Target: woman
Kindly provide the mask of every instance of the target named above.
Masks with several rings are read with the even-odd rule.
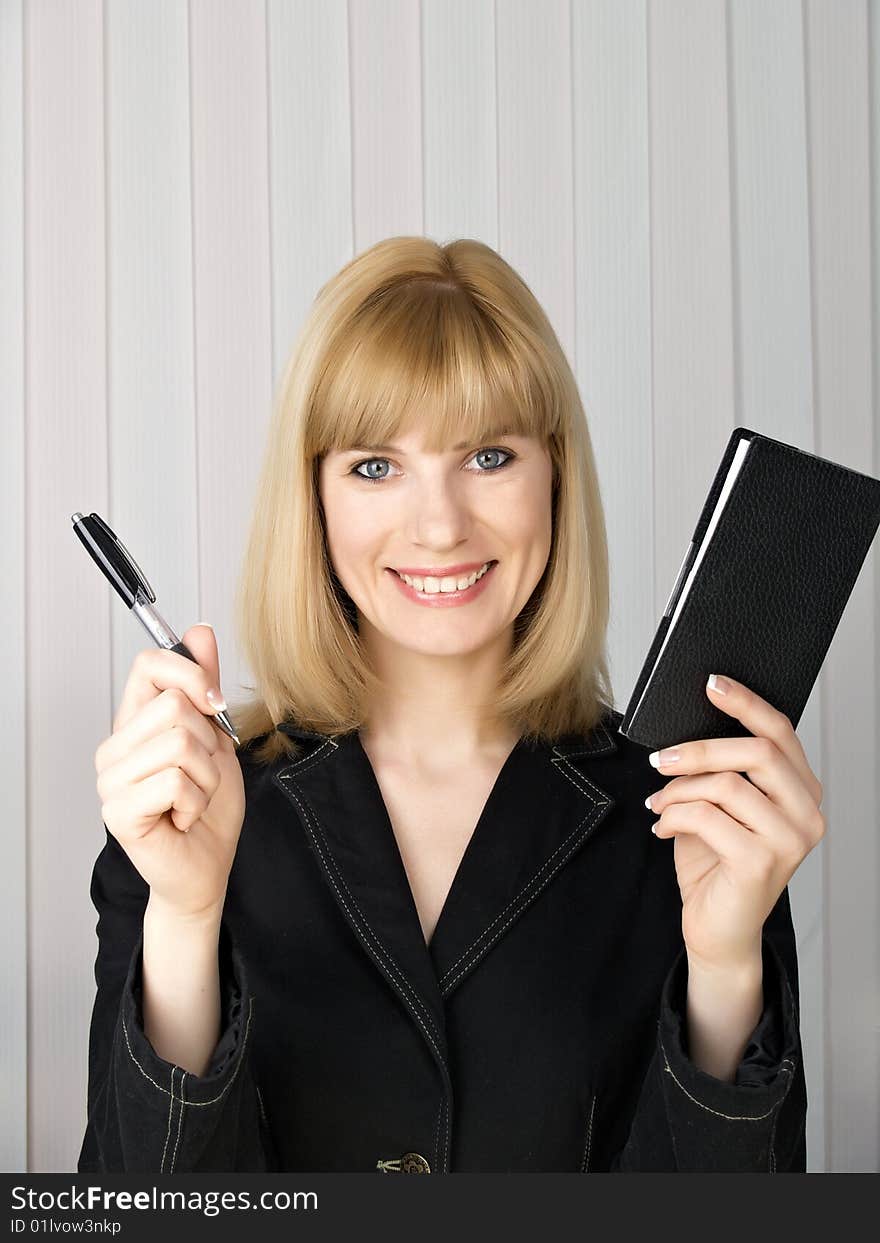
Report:
[[[79,1171],[288,1170],[396,1171],[804,1170],[806,1094],[798,1027],[797,963],[786,882],[824,831],[820,788],[789,721],[738,681],[706,693],[754,735],[687,743],[657,774],[645,750],[617,733],[605,652],[609,591],[604,520],[589,434],[574,378],[544,313],[522,280],[485,244],[404,237],[383,241],[348,264],[321,290],[289,363],[274,413],[237,604],[243,650],[256,679],[255,698],[232,710],[240,749],[209,720],[223,703],[213,631],[196,625],[184,637],[200,664],[151,648],[135,659],[113,730],[95,754],[107,841],[95,866],[91,895],[99,913],[96,999],[90,1037],[89,1117]]]

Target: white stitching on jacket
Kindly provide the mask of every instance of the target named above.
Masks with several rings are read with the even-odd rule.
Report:
[[[265,1110],[259,1086],[255,1084],[262,1120],[268,1129],[268,1119]]]
[[[340,881],[361,921],[365,931],[369,933],[368,939],[374,943],[374,952],[384,960],[385,970],[392,975],[397,974],[401,988],[410,994],[413,1015],[435,1052],[442,1065],[446,1062],[425,1023],[428,1023],[439,1039],[439,1034],[429,1013],[403,971],[384,948],[341,877]],[[313,821],[316,832],[323,838],[323,833],[317,816],[305,800],[301,802],[291,787],[290,793],[303,812],[307,822]],[[326,856],[316,837],[312,833],[312,839],[315,843],[329,873],[336,870],[328,847]],[[331,874],[330,881],[344,909],[350,914],[349,908],[334,878]],[[448,1147],[449,1127],[449,1112],[444,1093],[443,1105],[446,1110],[446,1143]],[[424,1016],[424,1022],[419,1014],[420,1010]]]
[[[569,763],[568,755],[558,753],[551,758],[551,763],[559,767],[562,774],[568,778],[580,792],[589,795],[591,792],[599,796],[600,801],[603,806],[607,805],[608,799],[601,790],[582,773]],[[586,790],[579,782],[584,780],[590,789]],[[564,764],[565,768],[560,767]]]
[[[399,984],[409,995],[414,1011],[414,1017],[437,1054],[439,1060],[443,1063],[444,1059],[427,1029],[426,1024],[433,1030],[439,1041],[439,1034],[431,1016],[406,976],[390,954],[385,950],[341,876],[339,879],[362,923],[364,931],[368,933],[376,955],[384,960],[385,970],[394,976],[396,970]],[[282,772],[278,772],[278,779],[285,782],[297,805],[305,815],[307,832],[312,821],[317,833],[324,837],[317,815],[308,804],[303,795],[303,802],[297,796],[289,779],[292,772],[306,772],[313,764],[323,760],[326,747],[330,744],[335,750],[339,746],[334,740],[329,738],[315,752],[301,760],[295,761]],[[590,813],[588,812],[578,826],[545,863],[524,889],[520,891],[480,936],[447,971],[438,983],[442,987],[443,982],[461,961],[463,957],[469,955],[510,907],[526,894],[555,856],[583,826]],[[567,755],[583,755],[614,748],[614,743],[604,726],[600,722],[595,729],[604,735],[606,745],[600,748],[590,747],[580,750],[571,750],[563,754],[557,750],[552,762],[557,765],[560,761],[567,764]],[[445,1093],[441,1099],[441,1116],[445,1110],[446,1117],[445,1136],[446,1149],[448,1151],[450,1111]],[[328,847],[326,855],[314,834],[310,834],[329,873],[332,859]],[[351,914],[339,888],[331,875],[331,883],[344,909]],[[570,774],[560,766],[560,771],[583,793],[587,793]],[[591,810],[597,815],[608,806],[608,801],[604,799]],[[584,778],[593,791],[601,797],[603,793],[586,778]],[[515,916],[511,916],[492,941],[497,939]],[[435,1151],[437,1151],[437,1165],[441,1165],[435,1139]],[[559,862],[559,868],[564,863],[568,855]],[[419,1016],[418,1010],[424,1015],[424,1022]],[[459,977],[449,982],[451,987]],[[490,948],[491,943],[484,948]],[[572,766],[568,765],[576,773]],[[446,1163],[444,1158],[443,1167]]]
[[[160,1172],[164,1172],[164,1165],[168,1141],[170,1134],[174,1100],[175,1100],[173,1089],[174,1071],[179,1068],[175,1064],[171,1070],[171,1088],[167,1129],[160,1166]]]
[[[591,1143],[591,1139],[594,1111],[596,1100],[596,1093],[592,1098],[585,1149],[581,1164],[581,1172],[589,1172],[589,1163]]]
[[[371,940],[374,944],[374,952],[385,961],[385,969],[392,977],[396,976],[401,987],[409,995],[414,1011],[414,1016],[437,1054],[440,1061],[444,1061],[437,1044],[427,1029],[428,1024],[439,1042],[440,1037],[432,1018],[408,979],[389,953],[384,948],[340,876],[340,881]],[[317,816],[306,801],[301,801],[294,788],[290,788],[290,793],[306,817],[308,831],[311,821],[323,842],[324,838]],[[326,852],[314,833],[309,832],[329,873],[337,872],[328,848]],[[334,877],[330,874],[330,881],[344,909],[352,914]]]
[[[524,900],[556,857],[581,830],[589,817],[596,818],[608,805],[608,800],[602,797],[602,792],[588,780],[584,778],[601,800],[590,809],[576,827],[563,841],[519,892],[447,970],[438,982],[443,992],[449,990],[475,961],[477,955],[486,952],[518,915],[523,907],[519,907],[481,950],[477,948],[484,939],[488,937],[493,927],[518,903]],[[582,793],[589,794],[560,764],[566,762],[564,755],[553,756],[551,761]],[[548,882],[569,856],[565,855],[547,878]],[[460,964],[464,964],[454,977],[449,978]],[[471,958],[471,962],[465,962],[466,958]]]
[[[663,1055],[666,1071],[681,1090],[691,1101],[705,1111],[730,1121],[758,1121],[769,1117],[781,1105],[784,1098],[776,1103],[767,1111],[760,1115],[728,1115],[713,1109],[705,1105],[691,1094],[679,1081],[670,1066],[662,1039],[658,1032],[658,1037]],[[781,1067],[779,1072],[791,1075],[791,1071],[786,1067]]]
[[[175,1161],[181,1134],[182,1123],[185,1107],[183,1091],[183,1087],[184,1081],[188,1072],[184,1071],[181,1078],[179,1086],[181,1097],[181,1102],[178,1126],[177,1136],[170,1166],[169,1173],[173,1173]]]
[[[435,1128],[434,1141],[433,1168],[438,1171],[440,1163],[439,1152],[439,1132],[445,1096],[441,1093],[440,1105],[438,1111],[437,1120]]]
[[[362,929],[379,961],[378,965],[391,979],[395,978],[403,991],[408,996],[413,1016],[436,1054],[441,1066],[446,1064],[439,1048],[440,1035],[431,1015],[405,974],[378,938],[341,876],[339,880],[360,920]],[[304,815],[306,828],[330,876],[330,882],[344,910],[351,916],[351,912],[331,872],[338,874],[317,816],[305,797],[299,798],[290,777],[291,772],[307,771],[306,764],[309,759],[316,761],[327,744],[322,744],[315,753],[278,773],[278,779],[286,784],[288,791]],[[450,1113],[444,1090],[441,1102],[441,1113],[446,1111],[445,1144],[448,1151]],[[339,745],[329,738],[328,742],[336,749]],[[437,1037],[432,1040],[431,1032]]]
[[[521,903],[487,943],[478,950],[477,947],[489,931],[488,927],[465,953],[471,956],[470,962],[465,962],[455,976],[450,979],[443,989],[445,995],[474,963],[479,957],[485,954],[500,937],[506,929],[518,916],[529,902],[529,892],[537,883],[542,874],[559,852],[565,848],[579,832],[585,822],[586,816],[550,857],[538,872],[509,904],[501,914],[505,914],[514,903]],[[547,882],[560,869],[577,845],[575,841],[570,851],[559,860],[556,866],[546,877]],[[448,971],[442,979],[447,979]]]
[[[228,1091],[234,1081],[242,1062],[246,1047],[255,997],[251,996],[246,1027],[240,1055],[234,1073],[225,1087],[213,1098],[207,1101],[191,1101],[185,1103],[192,1107],[202,1107],[214,1104]],[[160,1085],[147,1073],[136,1059],[130,1046],[127,1028],[124,1017],[122,1017],[122,1025],[129,1056],[142,1075],[161,1092],[170,1095],[172,1100],[182,1100],[182,1097],[175,1097],[173,1093],[173,1072],[172,1076],[172,1089],[171,1093]],[[172,1069],[183,1069],[176,1066]]]
[[[313,765],[323,761],[328,747],[334,750],[338,749],[339,743],[328,737],[316,750],[297,760],[292,760],[285,774],[279,774],[281,778],[293,771],[306,772]]]
[[[385,950],[341,876],[340,882],[351,901],[351,905],[360,917],[371,940],[375,943],[377,953],[383,955],[388,961],[388,969],[393,976],[396,971],[400,978],[401,987],[410,994],[413,1005],[421,1009],[425,1020],[439,1040],[439,1034],[430,1014],[424,1006],[414,988],[389,953]],[[305,798],[301,802],[295,790],[291,788],[290,793],[308,821],[312,821],[316,830],[320,835],[326,849],[326,853],[312,835],[321,857],[328,869],[338,874],[317,816]],[[340,891],[331,875],[331,883],[345,910],[349,911]],[[280,775],[280,779],[287,780],[287,774]]]
[[[449,1132],[450,1112],[448,1102],[444,1094],[442,1103],[445,1117],[445,1132],[443,1158],[439,1163],[441,1172],[448,1172],[448,1166],[447,1155],[449,1147]]]
[[[395,967],[400,976],[401,987],[409,992],[413,1005],[421,1009],[426,1023],[430,1027],[439,1041],[440,1036],[430,1014],[422,1004],[420,998],[402,971],[391,956],[382,946],[377,935],[369,924],[341,876],[340,881],[376,947],[376,952],[384,955],[387,960],[389,970],[393,976]],[[325,758],[322,754],[328,744],[337,750],[339,744],[329,738],[315,752],[294,763],[283,772],[278,772],[278,778],[286,784],[297,805],[304,814],[307,821],[313,821],[316,830],[320,833],[326,848],[326,841],[317,816],[303,795],[302,802],[289,782],[292,771],[305,772],[312,766],[309,762]],[[319,846],[319,852],[329,869],[330,861]],[[341,893],[334,883],[334,888],[346,909]],[[328,847],[327,856],[331,855]],[[334,871],[338,872],[334,863]],[[439,1049],[434,1046],[439,1055]]]

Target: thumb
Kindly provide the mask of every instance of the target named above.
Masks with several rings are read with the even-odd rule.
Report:
[[[222,690],[219,667],[219,656],[215,632],[209,623],[198,623],[186,631],[182,638],[183,641],[198,663],[209,675],[211,685]]]

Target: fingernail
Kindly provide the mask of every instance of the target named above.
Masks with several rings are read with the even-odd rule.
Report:
[[[225,710],[227,705],[225,700],[222,696],[220,690],[216,688],[211,688],[206,691],[206,697],[213,708],[215,712]]]
[[[646,808],[651,809],[651,801],[653,796],[649,795],[645,800],[645,804]]]
[[[707,688],[723,695],[728,692],[730,685],[728,680],[719,674],[710,674],[707,684]]]
[[[680,753],[676,750],[672,749],[666,749],[659,752],[654,752],[649,755],[649,761],[654,768],[658,768],[662,765],[672,764],[678,761],[680,757]]]
[[[212,629],[213,631],[213,627],[210,622],[202,621],[195,624],[202,626],[205,626]]]

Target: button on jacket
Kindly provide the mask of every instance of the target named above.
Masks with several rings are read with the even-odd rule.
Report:
[[[220,933],[222,1034],[203,1077],[161,1059],[144,1036],[141,999],[142,921],[149,890],[110,832],[93,871],[91,894],[98,913],[97,991],[90,1029],[88,1123],[78,1163],[79,1172],[288,1171],[407,1172],[804,1171],[807,1100],[798,1025],[797,957],[787,888],[765,923],[762,937],[764,1010],[732,1083],[707,1075],[689,1060],[686,1020],[687,963],[672,842],[655,838],[644,800],[662,781],[641,747],[616,732],[623,714],[609,711],[592,732],[538,745],[521,737],[499,773],[456,873],[430,944],[426,943],[380,787],[356,730],[335,740],[281,724],[304,745],[301,755],[258,766],[248,745],[239,751],[246,792],[246,814],[229,882]]]

